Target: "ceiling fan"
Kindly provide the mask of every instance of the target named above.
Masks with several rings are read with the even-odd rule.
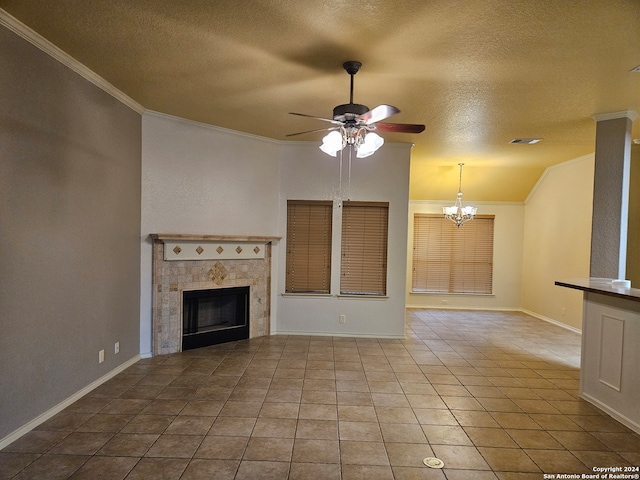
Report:
[[[333,126],[325,128],[306,131],[286,135],[287,137],[322,131],[331,132],[323,138],[323,144],[320,149],[330,155],[334,156],[347,145],[351,145],[355,148],[357,157],[362,158],[373,154],[385,141],[374,132],[405,133],[422,133],[425,129],[425,125],[417,124],[381,123],[385,119],[400,112],[398,108],[386,104],[379,105],[370,110],[367,106],[353,103],[354,76],[363,65],[357,61],[347,61],[342,66],[350,76],[350,103],[336,106],[333,110],[333,119],[330,119],[292,112],[289,114],[311,118],[331,123]]]

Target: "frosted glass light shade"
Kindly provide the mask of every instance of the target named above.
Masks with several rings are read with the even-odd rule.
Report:
[[[470,206],[466,206],[462,208],[462,214],[465,216],[473,216],[476,214],[477,208],[475,207]]]
[[[375,133],[371,132],[366,134],[364,141],[357,149],[356,157],[363,158],[367,157],[371,155],[381,147],[384,143],[384,139]]]
[[[451,206],[447,207],[443,207],[443,211],[444,215],[449,216],[455,216],[457,212],[457,206]]]
[[[344,146],[343,142],[343,138],[340,132],[335,130],[327,134],[323,139],[323,144],[319,148],[325,153],[334,157],[336,156],[338,151],[342,150]]]

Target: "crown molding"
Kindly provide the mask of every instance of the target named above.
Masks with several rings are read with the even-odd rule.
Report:
[[[268,137],[261,136],[214,125],[168,114],[147,109],[144,113],[143,117],[154,117],[195,127],[221,132],[227,134],[280,145],[293,143],[285,141],[273,139]]]
[[[42,36],[18,20],[3,9],[0,8],[0,24],[19,36],[84,78],[116,99],[133,110],[141,114],[145,112],[145,108],[115,87],[100,76]]]
[[[524,202],[512,201],[479,201],[471,200],[468,202],[474,206],[478,205],[487,206],[523,206],[526,204]],[[422,206],[434,206],[440,208],[440,207],[449,206],[453,203],[451,199],[447,200],[409,200],[409,205]],[[467,200],[464,201],[467,203]]]

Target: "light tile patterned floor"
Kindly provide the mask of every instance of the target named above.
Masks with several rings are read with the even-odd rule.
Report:
[[[640,466],[640,437],[578,397],[580,335],[520,313],[408,310],[406,340],[323,337],[272,336],[142,360],[0,452],[0,479],[140,479],[167,480],[226,479],[321,480],[328,479],[465,480],[541,480],[544,474],[589,474],[597,466]],[[445,461],[443,470],[426,468],[421,460],[432,455]]]

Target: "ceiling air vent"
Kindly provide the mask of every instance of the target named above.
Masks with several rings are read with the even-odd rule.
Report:
[[[509,142],[509,143],[514,144],[524,144],[529,145],[538,143],[543,139],[541,138],[516,138]]]

